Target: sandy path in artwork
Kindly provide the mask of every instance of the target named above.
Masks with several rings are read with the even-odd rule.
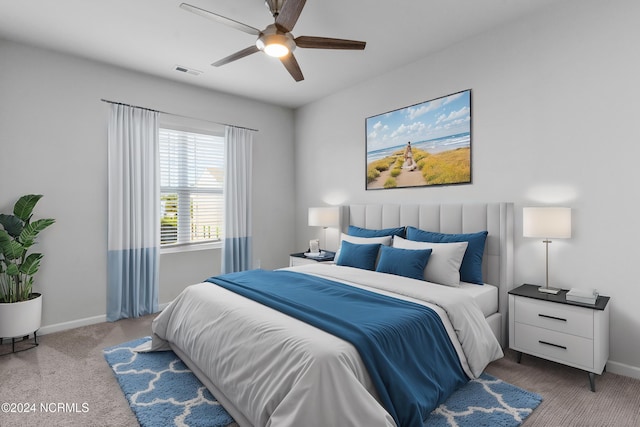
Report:
[[[410,171],[403,169],[401,173],[395,178],[397,184],[395,188],[403,187],[420,186],[427,184],[419,169],[415,169],[414,171]],[[391,170],[387,170],[380,173],[380,176],[366,186],[369,189],[377,189],[384,188],[384,184],[391,175]]]

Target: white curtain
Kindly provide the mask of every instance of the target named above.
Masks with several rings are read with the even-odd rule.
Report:
[[[222,263],[222,273],[229,273],[251,269],[252,239],[251,210],[252,150],[254,131],[246,129],[227,126],[225,133],[225,187],[224,191],[225,203],[225,221],[224,230],[225,236]]]
[[[160,197],[159,192],[159,173],[158,112],[117,104],[110,104],[110,112],[108,132],[108,259],[107,320],[114,321],[122,318],[137,317],[158,311]]]

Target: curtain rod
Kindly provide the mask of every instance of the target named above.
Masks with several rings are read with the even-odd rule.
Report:
[[[103,102],[120,105],[147,110],[160,113],[188,119],[194,119],[225,126],[229,126],[237,128],[244,129],[256,132],[259,130],[246,127],[229,124],[210,120],[191,117],[163,111],[134,105],[120,102],[113,101],[101,98],[102,103]]]

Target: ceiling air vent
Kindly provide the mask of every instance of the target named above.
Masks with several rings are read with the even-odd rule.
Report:
[[[189,74],[197,76],[198,75],[202,74],[202,71],[186,67],[179,65],[175,65],[174,70],[180,72]]]

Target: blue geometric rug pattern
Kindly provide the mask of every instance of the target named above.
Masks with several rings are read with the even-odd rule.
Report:
[[[137,353],[133,349],[150,340],[150,336],[104,349],[103,354],[113,371],[141,427],[175,426],[184,427],[217,427],[226,426],[234,421],[207,389],[172,351],[145,353]]]
[[[224,427],[234,422],[231,417],[202,384],[172,351],[145,353],[136,353],[134,349],[152,338],[145,337],[102,350],[104,356],[111,367],[133,411],[142,427],[170,426],[191,427]],[[485,373],[479,378],[468,382],[431,413],[423,425],[430,427],[515,427],[520,425],[543,400],[540,396],[504,382]]]
[[[435,427],[515,427],[520,425],[542,401],[542,397],[538,394],[527,391],[498,379],[484,372],[479,378],[470,381],[454,393],[441,405],[432,412],[425,422],[424,426]]]

